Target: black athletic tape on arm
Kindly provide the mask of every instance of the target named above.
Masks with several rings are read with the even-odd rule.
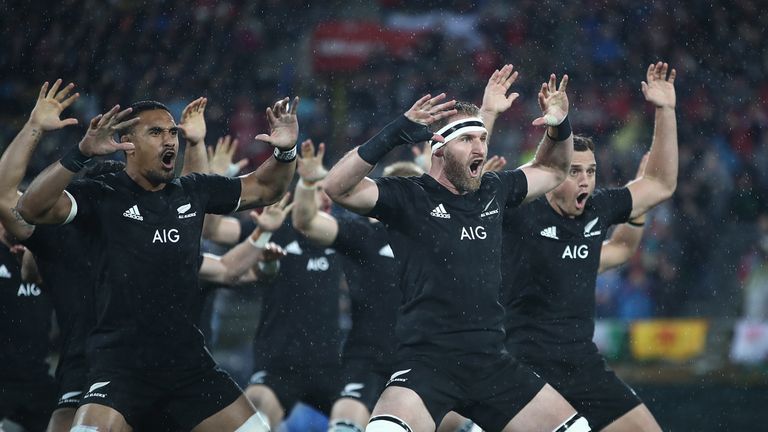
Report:
[[[91,160],[91,158],[85,155],[79,150],[79,146],[72,146],[63,156],[60,160],[61,165],[68,170],[76,173],[83,169]]]
[[[567,139],[572,133],[572,131],[568,116],[566,116],[564,120],[557,126],[555,127],[557,132],[557,136],[556,138],[549,135],[549,128],[547,131],[547,135],[551,140],[556,141],[563,141]]]
[[[432,139],[433,134],[426,125],[421,124],[411,121],[403,115],[387,125],[377,134],[362,145],[357,148],[358,155],[369,164],[374,165],[390,151],[399,145],[408,144],[414,144]]]

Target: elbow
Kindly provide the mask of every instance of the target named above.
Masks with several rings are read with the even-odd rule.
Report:
[[[40,222],[42,214],[33,210],[25,198],[25,195],[22,195],[19,199],[15,207],[18,214],[26,222],[33,225]]]
[[[674,181],[665,183],[664,186],[661,191],[661,201],[665,201],[671,198],[673,195],[676,189],[677,185],[677,181],[675,179]]]
[[[324,190],[331,200],[335,202],[339,202],[343,197],[345,192],[338,181],[332,181],[329,176],[324,183]]]

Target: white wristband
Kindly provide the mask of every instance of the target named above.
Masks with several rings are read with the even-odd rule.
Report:
[[[247,241],[254,247],[258,249],[264,249],[266,245],[270,240],[273,233],[268,231],[265,231],[260,234],[258,238],[254,241],[251,236],[248,236]]]
[[[308,190],[315,190],[317,189],[317,185],[315,183],[311,184],[312,185],[306,183],[303,178],[299,178],[297,185],[300,188]]]

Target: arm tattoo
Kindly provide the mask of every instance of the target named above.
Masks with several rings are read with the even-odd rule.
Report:
[[[42,136],[42,131],[37,129],[33,129],[31,133],[31,136],[35,143],[37,143],[40,139]]]
[[[27,229],[34,229],[34,225],[28,223],[22,216],[18,211],[16,207],[13,207],[10,209],[14,216],[17,222],[22,228]]]

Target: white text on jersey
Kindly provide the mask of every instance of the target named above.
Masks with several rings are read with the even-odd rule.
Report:
[[[175,229],[168,229],[156,230],[152,242],[153,244],[157,242],[162,243],[176,243],[180,240],[179,230]]]
[[[462,227],[462,231],[461,235],[460,240],[466,240],[464,239],[473,240],[483,240],[487,238],[487,234],[483,226],[479,226],[475,227]]]
[[[560,259],[567,259],[565,258],[574,259],[584,259],[588,257],[589,250],[587,245],[576,245],[570,246],[566,245],[566,246]]]

